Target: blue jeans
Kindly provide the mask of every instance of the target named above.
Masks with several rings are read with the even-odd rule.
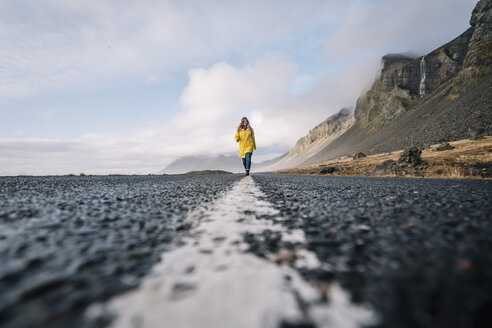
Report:
[[[246,154],[245,152],[245,158],[242,158],[244,168],[247,170],[249,170],[251,166],[251,158],[252,154],[251,152],[247,152]]]

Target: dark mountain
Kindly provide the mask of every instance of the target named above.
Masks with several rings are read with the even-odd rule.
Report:
[[[476,5],[470,21],[471,27],[458,37],[428,54],[418,58],[395,54],[386,55],[382,59],[382,69],[370,90],[359,98],[354,113],[354,123],[343,132],[314,154],[310,155],[300,164],[312,164],[361,151],[368,154],[391,151],[415,145],[425,146],[440,141],[447,141],[472,138],[478,135],[492,135],[492,0],[481,0]],[[291,152],[298,148],[297,144]],[[302,157],[302,152],[297,155]]]

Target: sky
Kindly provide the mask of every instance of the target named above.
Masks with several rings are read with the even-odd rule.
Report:
[[[252,160],[257,162],[275,157],[287,151],[314,126],[344,107],[354,107],[358,97],[371,86],[380,68],[381,57],[388,53],[409,53],[420,56],[455,38],[469,27],[469,19],[477,0],[303,0],[237,0],[181,1],[73,0],[0,0],[0,175],[91,174],[142,174],[155,173],[177,158],[184,156],[209,156],[238,153],[233,136],[242,116],[248,116],[255,131],[257,148]]]

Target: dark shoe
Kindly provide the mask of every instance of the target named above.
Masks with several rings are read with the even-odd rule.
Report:
[[[249,170],[246,170],[246,176],[249,176]]]

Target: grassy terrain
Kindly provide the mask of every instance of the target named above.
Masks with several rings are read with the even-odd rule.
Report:
[[[490,173],[492,169],[492,137],[488,136],[478,140],[465,139],[449,143],[454,149],[439,151],[434,151],[438,144],[432,145],[428,148],[422,150],[421,156],[423,163],[416,168],[408,168],[399,173],[389,174],[383,172],[376,167],[383,162],[389,160],[399,161],[398,160],[403,150],[372,155],[355,160],[351,157],[346,156],[312,165],[307,166],[303,166],[280,170],[273,172],[279,174],[300,174],[323,175],[358,176],[404,176],[411,177],[413,176],[435,178],[491,178]]]

